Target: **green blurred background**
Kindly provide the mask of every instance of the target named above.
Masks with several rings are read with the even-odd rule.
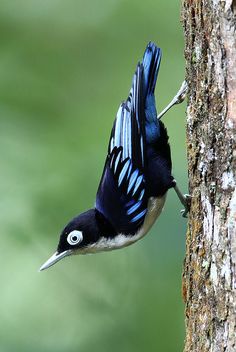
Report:
[[[0,291],[0,352],[25,351],[46,352],[50,351],[85,352],[95,351],[132,352],[156,351],[173,352],[182,351],[184,336],[184,318],[181,291],[181,272],[184,255],[186,222],[179,214],[181,206],[174,192],[170,190],[163,214],[145,239],[132,246],[122,250],[89,256],[78,256],[64,260],[51,269],[42,273],[37,272],[42,263],[55,251],[59,233],[68,220],[80,212],[92,206],[103,167],[111,128],[119,104],[127,96],[137,61],[141,58],[148,40],[154,40],[163,50],[162,62],[156,92],[159,111],[165,106],[178,90],[184,76],[183,37],[180,21],[180,4],[178,0],[165,1],[159,0],[132,1],[112,0],[40,0],[2,0],[0,7],[0,172],[0,224],[1,228],[0,247],[1,286]],[[185,145],[185,105],[174,107],[164,119],[170,136],[174,174],[185,193],[187,188]]]

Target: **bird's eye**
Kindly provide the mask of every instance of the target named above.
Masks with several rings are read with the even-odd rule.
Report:
[[[81,231],[73,230],[72,233],[71,231],[67,237],[67,242],[71,245],[75,245],[79,243],[83,240],[83,236]]]

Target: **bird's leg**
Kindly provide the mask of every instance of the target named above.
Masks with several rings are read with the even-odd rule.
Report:
[[[184,208],[185,209],[181,210],[182,216],[186,218],[190,208],[191,200],[191,196],[188,194],[183,194],[180,190],[177,185],[176,180],[174,180],[173,183],[173,187],[181,203],[183,204]]]
[[[183,81],[183,82],[179,90],[175,96],[172,100],[166,107],[158,116],[158,119],[162,119],[161,118],[171,107],[175,105],[183,102],[186,96],[188,87],[186,81]]]
[[[186,96],[188,88],[187,82],[185,81],[184,80],[179,90],[175,96],[172,100],[166,107],[158,116],[158,119],[162,119],[161,118],[171,107],[175,105],[183,102]],[[187,194],[183,194],[180,190],[177,185],[176,180],[173,180],[173,187],[181,203],[183,204],[184,208],[181,212],[183,217],[187,217],[188,212],[189,212],[191,200],[191,196]]]

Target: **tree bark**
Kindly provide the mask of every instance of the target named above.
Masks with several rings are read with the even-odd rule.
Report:
[[[236,0],[184,0],[182,8],[182,18],[186,40],[185,53],[187,68],[186,72],[189,89],[188,96],[187,121],[187,143],[190,193],[192,197],[186,243],[186,255],[183,276],[183,293],[186,303],[186,329],[185,352],[201,352],[205,351],[218,352],[236,352],[236,191],[235,187],[236,183]]]

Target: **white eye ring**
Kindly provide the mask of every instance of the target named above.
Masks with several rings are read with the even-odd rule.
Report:
[[[75,230],[71,231],[67,237],[67,242],[71,245],[75,245],[79,243],[83,240],[83,236],[81,231],[80,231]]]

